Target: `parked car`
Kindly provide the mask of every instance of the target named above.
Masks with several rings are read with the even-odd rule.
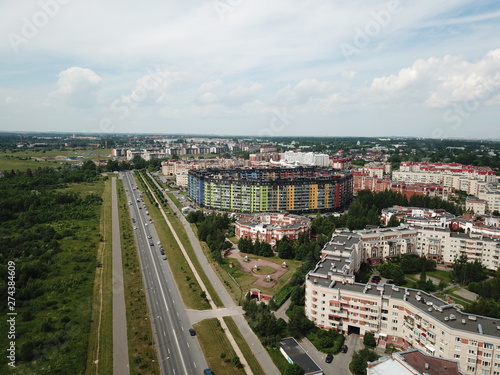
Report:
[[[204,375],[213,375],[213,373],[210,368],[206,368],[208,369],[204,369]]]
[[[347,345],[342,345],[341,350],[342,353],[347,353],[348,349]]]
[[[195,330],[193,328],[189,328],[189,333],[191,336],[195,336],[196,334]]]
[[[325,359],[326,364],[327,363],[331,363],[332,362],[334,357],[333,356],[332,354],[328,354]]]

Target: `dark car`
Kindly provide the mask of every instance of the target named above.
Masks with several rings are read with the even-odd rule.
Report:
[[[347,353],[348,349],[347,345],[342,345],[341,350],[342,353]]]
[[[388,284],[394,284],[394,280],[391,279],[386,282]]]
[[[213,373],[211,369],[209,368],[205,369],[204,370],[204,375],[213,375]]]
[[[152,242],[148,243],[151,245],[149,246],[154,246],[154,243]]]
[[[376,276],[378,275],[374,276],[373,275],[372,280],[376,280],[380,282],[382,278],[380,277],[382,276]]]
[[[331,363],[333,360],[333,356],[332,354],[328,354],[325,359],[326,364],[327,363]]]
[[[195,330],[193,328],[189,328],[189,332],[191,336],[195,336],[196,334]]]

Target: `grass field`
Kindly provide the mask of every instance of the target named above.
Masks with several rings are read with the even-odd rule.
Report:
[[[87,375],[99,374],[106,375],[113,375],[112,309],[112,267],[111,258],[112,254],[111,231],[111,180],[106,180],[103,196],[103,205],[101,210],[100,231],[104,240],[100,242],[97,254],[97,261],[101,266],[96,268],[94,283],[92,315],[92,320],[90,332],[86,372]]]
[[[51,167],[55,168],[59,167],[72,165],[75,161],[70,161],[65,158],[72,157],[80,157],[84,160],[89,159],[96,160],[98,159],[103,160],[106,156],[111,154],[111,149],[100,149],[98,154],[96,149],[83,149],[85,150],[73,149],[17,149],[6,152],[0,152],[0,171],[8,171],[15,170],[24,171],[28,169],[35,170],[39,168]]]
[[[119,208],[120,225],[122,237],[121,239],[125,297],[125,303],[127,310],[127,327],[129,358],[129,363],[131,370],[131,374],[160,374],[160,370],[156,351],[154,346],[154,342],[151,324],[149,318],[149,313],[145,294],[141,268],[134,239],[130,216],[128,211],[127,200],[122,181],[117,179],[117,184]]]
[[[238,368],[231,362],[236,355],[219,322],[216,318],[204,320],[194,325],[200,345],[209,366],[216,375],[224,375],[245,374],[245,370],[242,368]]]

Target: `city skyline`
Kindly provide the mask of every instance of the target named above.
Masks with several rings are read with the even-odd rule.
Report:
[[[500,30],[500,5],[492,1],[477,3],[467,1],[443,2],[377,1],[367,5],[360,2],[306,3],[296,1],[250,2],[232,0],[184,3],[88,2],[84,4],[65,0],[43,0],[29,3],[1,4],[0,78],[0,131],[112,133],[214,134],[233,136],[327,136],[457,138],[494,139],[500,137],[495,119],[500,115],[500,47],[496,36]]]

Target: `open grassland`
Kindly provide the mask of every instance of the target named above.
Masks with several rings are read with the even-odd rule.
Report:
[[[243,368],[239,368],[233,363],[233,359],[236,355],[217,318],[213,318],[204,320],[194,325],[200,345],[209,366],[216,375],[224,375],[245,374],[245,370]]]
[[[253,374],[256,375],[265,375],[265,373],[257,360],[253,354],[247,342],[243,337],[232,317],[223,317],[224,320],[234,339],[237,344],[250,367]]]
[[[0,171],[9,171],[13,170],[26,171],[28,168],[34,171],[40,168],[51,167],[55,168],[65,166],[69,166],[76,162],[88,159],[95,160],[99,159],[104,160],[107,156],[111,154],[111,149],[59,149],[23,148],[21,149],[16,149],[0,152]],[[66,158],[81,158],[71,160]]]
[[[109,375],[113,374],[113,367],[112,302],[112,265],[111,260],[112,252],[111,231],[112,227],[111,212],[111,183],[108,179],[105,184],[104,194],[102,195],[103,201],[100,218],[100,231],[102,239],[97,250],[97,258],[98,266],[95,273],[93,295],[92,314],[87,361],[86,374],[91,375],[96,374]],[[78,186],[74,186],[76,191],[82,190]],[[91,185],[85,187],[93,190]]]
[[[117,183],[121,234],[122,255],[124,279],[125,297],[125,304],[127,311],[127,327],[129,358],[129,362],[131,370],[131,374],[160,374],[160,370],[155,347],[149,313],[145,294],[141,268],[134,239],[133,232],[127,202],[127,198],[124,189],[122,181],[118,179]]]
[[[204,299],[200,295],[203,291],[195,278],[192,270],[178,245],[176,240],[165,221],[159,209],[156,205],[151,203],[150,199],[148,194],[143,193],[143,197],[152,219],[161,242],[163,244],[168,263],[186,307],[188,308],[201,310],[210,309],[210,304]],[[136,175],[135,177],[139,187],[143,192],[147,189],[141,176]],[[166,212],[169,219],[173,216]],[[186,247],[185,241],[184,246]]]

